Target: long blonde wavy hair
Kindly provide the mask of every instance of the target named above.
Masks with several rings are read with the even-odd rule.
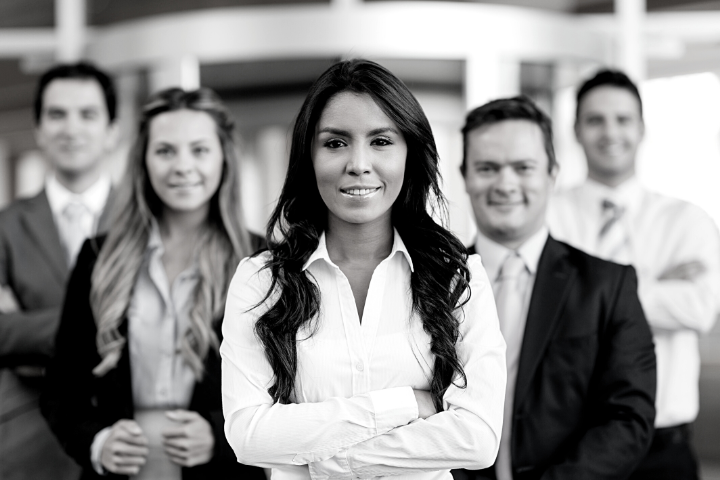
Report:
[[[239,168],[234,139],[234,123],[229,113],[215,93],[207,88],[186,92],[178,88],[171,88],[153,95],[143,107],[137,139],[131,153],[127,170],[116,200],[115,221],[100,252],[91,277],[90,301],[97,328],[96,344],[102,360],[92,371],[97,376],[102,376],[116,366],[127,341],[120,329],[125,320],[132,293],[148,242],[152,218],[159,218],[163,205],[150,184],[145,160],[151,121],[162,113],[184,109],[205,112],[215,121],[224,156],[224,163],[220,186],[211,199],[206,232],[201,235],[199,249],[199,279],[190,313],[190,326],[184,334],[180,346],[181,354],[198,379],[202,379],[204,360],[210,349],[219,347],[219,342],[212,325],[223,313],[228,286],[239,260],[252,253],[249,236],[244,226],[239,187]]]

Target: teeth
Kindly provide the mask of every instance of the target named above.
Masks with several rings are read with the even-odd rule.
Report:
[[[374,191],[376,189],[350,189],[345,191],[350,195],[356,196],[360,196],[365,195]]]

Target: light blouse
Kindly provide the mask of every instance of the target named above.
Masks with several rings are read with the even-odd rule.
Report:
[[[257,319],[276,302],[276,293],[258,307],[270,287],[271,273],[263,267],[271,255],[267,252],[241,262],[230,285],[223,324],[222,363],[222,389],[226,436],[241,463],[273,468],[273,479],[384,478],[451,479],[450,468],[484,468],[494,464],[500,439],[506,378],[505,343],[500,332],[491,286],[478,255],[469,256],[468,265],[472,276],[468,302],[454,313],[461,323],[456,349],[467,378],[466,389],[460,380],[448,388],[444,396],[444,411],[420,420],[413,390],[429,390],[434,358],[430,350],[430,337],[423,329],[420,317],[412,310],[410,281],[414,262],[396,231],[392,251],[373,271],[361,323],[350,285],[342,271],[330,260],[324,236],[304,267],[305,274],[317,285],[321,295],[317,327],[312,335],[308,326],[297,333],[298,368],[295,383],[295,404],[274,404],[267,390],[273,383],[273,372],[254,329]]]

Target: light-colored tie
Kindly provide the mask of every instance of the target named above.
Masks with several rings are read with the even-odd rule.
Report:
[[[626,209],[612,201],[606,199],[602,201],[602,210],[603,224],[598,235],[598,244],[597,253],[601,258],[618,263],[626,264],[630,263],[630,251],[629,238],[625,227],[623,223],[622,218],[626,211]]]
[[[73,267],[78,254],[83,243],[90,233],[87,229],[87,222],[85,217],[91,213],[84,204],[78,201],[72,201],[66,205],[62,212],[60,230],[62,239],[66,254],[66,258],[69,267]]]
[[[496,302],[500,324],[500,328],[507,345],[506,355],[508,372],[502,434],[500,448],[496,464],[496,472],[498,480],[512,480],[511,443],[511,436],[513,401],[518,364],[525,325],[524,312],[525,280],[524,275],[527,271],[524,261],[516,252],[507,257],[503,264],[495,284]]]

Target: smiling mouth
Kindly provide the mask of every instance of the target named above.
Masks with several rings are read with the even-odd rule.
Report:
[[[202,185],[199,183],[185,183],[183,184],[170,184],[169,187],[172,188],[179,188],[177,189],[196,187]]]
[[[355,197],[362,197],[370,195],[380,190],[381,187],[376,187],[372,188],[360,188],[340,189],[341,193],[348,196]]]

